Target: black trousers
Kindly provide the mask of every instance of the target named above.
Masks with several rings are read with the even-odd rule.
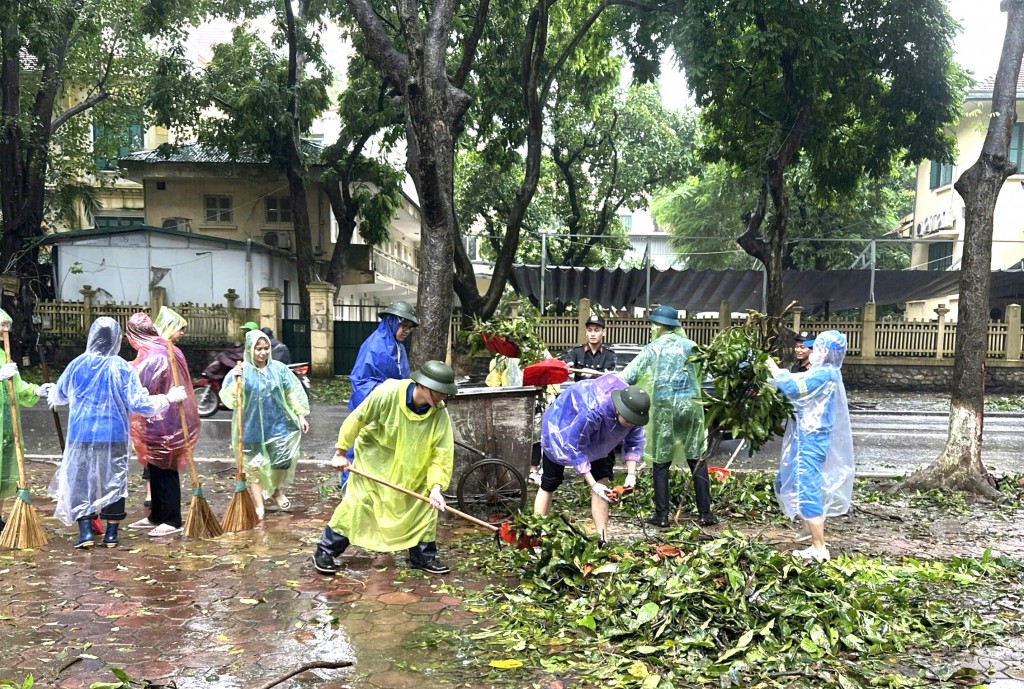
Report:
[[[175,527],[183,526],[181,503],[181,494],[180,477],[177,471],[159,468],[153,464],[148,465],[152,498],[149,520],[154,524],[168,524]]]
[[[334,557],[340,556],[350,545],[349,539],[343,535],[333,530],[330,526],[326,526],[321,537],[318,548],[325,551]],[[425,565],[436,559],[437,550],[436,542],[420,542],[415,546],[408,548],[408,554],[411,562],[416,565]]]
[[[711,512],[710,484],[706,461],[696,460],[687,460],[693,481],[697,506],[700,514],[704,515]],[[655,508],[655,516],[662,519],[667,518],[670,510],[669,477],[670,463],[653,464],[653,473]]]
[[[99,515],[99,519],[110,521],[121,521],[125,519],[127,515],[125,508],[125,498],[122,498],[101,508]],[[77,522],[88,521],[97,518],[96,512],[79,518]]]

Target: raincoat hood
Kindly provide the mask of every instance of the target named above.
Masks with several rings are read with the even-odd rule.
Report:
[[[12,325],[13,321],[12,317],[8,313],[2,309],[0,309],[0,326],[6,325],[8,328]]]
[[[847,350],[847,337],[836,330],[828,330],[816,336],[812,352],[809,358],[812,365],[824,365],[833,366],[837,368],[841,367]]]
[[[147,314],[141,312],[131,315],[128,321],[125,334],[132,347],[140,352],[158,347],[166,348],[165,344],[161,341],[160,336],[153,322]]]
[[[158,332],[161,338],[168,339],[173,335],[187,327],[187,321],[179,314],[166,306],[162,306],[154,324],[155,328]]]
[[[402,318],[393,314],[383,314],[375,330],[361,345],[350,378],[352,393],[348,408],[353,411],[378,385],[389,379],[408,379],[411,374],[407,355],[404,344],[397,341],[395,335],[401,323]]]
[[[117,321],[109,317],[104,316],[96,319],[90,328],[87,341],[86,354],[107,357],[116,356],[120,350],[122,335],[122,330]]]
[[[246,335],[244,346],[243,359],[245,363],[255,367],[254,358],[254,350],[258,341],[262,340],[266,342],[269,348],[272,345],[268,336],[259,330],[250,330]],[[268,353],[268,364],[271,358]]]

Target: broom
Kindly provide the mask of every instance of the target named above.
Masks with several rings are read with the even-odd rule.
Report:
[[[47,544],[48,540],[41,527],[38,515],[32,506],[26,478],[23,449],[21,444],[18,408],[15,396],[14,381],[13,378],[7,380],[12,419],[13,438],[19,473],[19,482],[10,519],[0,536],[0,547],[10,549],[24,549],[37,548]],[[8,361],[12,361],[8,330],[3,330],[4,350]]]
[[[236,478],[235,491],[229,503],[221,524],[224,532],[235,532],[253,529],[260,522],[253,499],[249,492],[243,467],[242,415],[243,403],[243,381],[242,376],[238,376],[237,381],[239,388],[238,399],[236,407],[236,424],[237,428],[236,441]]]
[[[183,530],[184,535],[189,538],[215,538],[222,535],[223,531],[204,496],[197,471],[194,462],[192,447],[189,436],[186,417],[183,405],[178,405],[179,414],[185,445],[192,486],[192,497]],[[173,344],[169,340],[167,343],[170,367],[172,372],[172,383],[175,387],[179,385],[179,378]]]

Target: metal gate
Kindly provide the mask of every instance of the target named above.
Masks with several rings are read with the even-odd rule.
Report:
[[[334,375],[349,375],[355,362],[360,347],[364,340],[377,329],[379,321],[368,322],[360,321],[334,321]]]
[[[308,320],[282,319],[282,330],[280,338],[283,343],[289,347],[291,359],[294,363],[311,361],[311,349],[310,326]]]

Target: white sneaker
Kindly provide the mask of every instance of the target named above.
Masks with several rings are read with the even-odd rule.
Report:
[[[828,561],[830,558],[830,554],[827,548],[818,548],[812,545],[805,549],[793,551],[793,555],[798,558],[805,560],[814,560],[820,562]]]
[[[531,469],[529,476],[529,481],[539,486],[541,485],[542,481],[542,472],[536,469]]]

